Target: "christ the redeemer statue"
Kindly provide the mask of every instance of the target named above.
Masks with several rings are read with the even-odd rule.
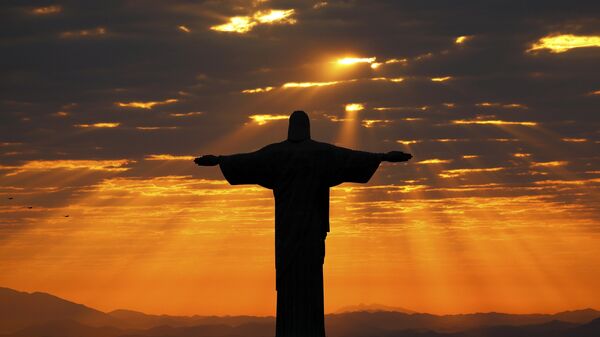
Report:
[[[329,189],[344,182],[367,183],[382,161],[396,162],[407,161],[413,156],[402,152],[375,153],[356,151],[312,140],[310,136],[310,125],[307,113],[295,110],[289,118],[288,140],[266,146],[255,152],[222,156],[206,155],[196,158],[195,163],[201,166],[219,166],[225,178],[231,185],[256,184],[272,190],[275,198],[275,256],[277,303],[276,326],[276,337],[324,337],[323,265],[325,254],[325,241],[329,228]]]

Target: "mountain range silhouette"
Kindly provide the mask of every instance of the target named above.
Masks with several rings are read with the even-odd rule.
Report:
[[[129,310],[119,310],[104,312],[45,293],[26,293],[7,288],[0,288],[0,337],[232,337],[269,337],[275,335],[275,317],[239,316],[187,316],[151,315]],[[600,337],[600,311],[589,309],[562,312],[554,314],[530,314],[480,313],[453,315],[443,315],[377,310],[382,306],[363,304],[346,308],[353,311],[325,315],[328,337],[516,337],[567,337],[571,336],[586,337]]]

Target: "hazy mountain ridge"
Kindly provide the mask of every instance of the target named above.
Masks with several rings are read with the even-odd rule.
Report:
[[[233,316],[187,316],[151,315],[129,310],[117,310],[106,313],[44,293],[26,293],[0,287],[0,333],[2,337],[208,337],[266,337],[275,335],[275,317]],[[376,305],[361,305],[370,311],[354,311],[326,315],[326,328],[328,337],[517,337],[521,336],[560,337],[600,337],[600,311],[589,309],[562,312],[555,314],[537,314],[521,315],[497,313],[480,313],[442,316],[429,314],[383,311]]]

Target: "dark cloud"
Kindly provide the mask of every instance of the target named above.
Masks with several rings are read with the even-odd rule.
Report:
[[[531,161],[567,160],[571,180],[598,170],[599,160],[597,154],[600,95],[589,95],[600,88],[596,72],[600,48],[579,48],[563,53],[525,52],[538,38],[558,32],[585,35],[600,35],[599,5],[592,1],[537,1],[517,2],[495,1],[329,1],[326,6],[314,8],[315,1],[226,2],[218,1],[53,1],[6,1],[2,3],[0,107],[0,142],[23,143],[16,149],[6,146],[0,148],[4,165],[19,165],[34,160],[88,159],[93,160],[130,158],[139,162],[121,175],[147,177],[171,174],[175,168],[170,164],[154,170],[142,158],[151,154],[196,155],[215,148],[218,140],[228,145],[219,147],[224,151],[247,151],[285,137],[285,121],[271,122],[232,145],[226,138],[250,122],[250,114],[285,114],[302,107],[313,115],[316,138],[334,142],[343,124],[330,121],[327,116],[344,117],[344,105],[355,101],[366,105],[359,118],[389,121],[366,129],[357,123],[357,146],[370,150],[410,149],[418,160],[438,158],[452,161],[443,167],[414,166],[399,173],[391,170],[377,178],[380,184],[423,177],[429,186],[470,183],[468,178],[440,180],[438,173],[445,169],[504,167],[492,176],[505,184],[532,186],[536,181],[566,178],[559,173],[531,174],[529,163],[514,159],[514,152],[532,153]],[[295,9],[296,24],[258,25],[246,34],[215,32],[209,27],[225,23],[231,16],[244,16],[266,8]],[[406,63],[385,64],[374,70],[364,63],[335,71],[332,62],[345,55],[376,57],[379,62],[394,58],[406,59]],[[538,126],[456,125],[454,120],[534,121]],[[317,88],[280,88],[286,82],[349,81],[340,84]],[[160,101],[178,99],[174,103],[158,105],[150,109],[119,107],[116,102]],[[75,124],[120,123],[116,128],[75,128]],[[266,93],[242,94],[242,90],[271,86],[276,88]],[[32,11],[46,5],[61,9],[40,16]],[[463,154],[479,155],[476,165],[460,159]],[[372,81],[375,77],[404,78],[404,82]],[[191,165],[180,173],[201,176]],[[407,148],[396,140],[420,140]],[[464,44],[455,44],[456,36],[470,36]],[[447,82],[432,82],[429,78],[451,76]],[[565,142],[561,138],[585,138],[586,142]],[[173,115],[202,111],[196,115],[174,117]],[[191,32],[181,32],[179,25],[185,25]],[[453,142],[440,142],[435,139],[459,139]],[[505,107],[510,104],[520,104],[526,108]],[[379,107],[397,107],[391,110],[375,110]],[[491,106],[476,105],[491,101]],[[515,139],[508,142],[493,139]]]

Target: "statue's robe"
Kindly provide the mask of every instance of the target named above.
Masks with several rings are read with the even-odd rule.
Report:
[[[352,150],[308,139],[300,142],[286,141],[269,145],[255,152],[225,156],[220,158],[220,167],[224,176],[231,185],[256,184],[272,190],[275,198],[275,253],[277,304],[276,337],[325,337],[323,297],[323,265],[325,253],[325,239],[329,229],[329,188],[344,182],[366,183],[378,168],[381,159],[379,154]]]

